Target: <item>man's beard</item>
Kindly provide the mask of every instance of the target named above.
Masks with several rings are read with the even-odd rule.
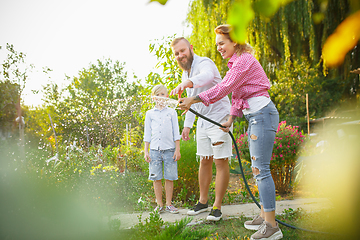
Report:
[[[185,70],[183,71],[188,71],[192,68],[191,67],[193,60],[193,55],[190,51],[190,53],[189,57],[184,56],[184,57],[178,60],[178,63],[181,69]],[[184,63],[181,61],[185,58],[187,59],[186,63]]]

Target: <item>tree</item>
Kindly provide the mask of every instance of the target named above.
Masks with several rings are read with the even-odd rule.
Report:
[[[15,52],[14,45],[6,43],[6,49],[8,52],[7,58],[5,60],[2,65],[1,77],[0,82],[0,121],[0,130],[6,133],[12,132],[14,130],[13,127],[17,121],[18,122],[20,137],[21,145],[24,145],[24,125],[22,109],[21,104],[21,96],[24,89],[28,74],[34,67],[32,64],[28,65],[25,62],[26,55],[22,52]]]
[[[104,147],[110,145],[114,146],[119,144],[125,131],[126,123],[131,124],[134,128],[139,125],[133,113],[139,111],[141,104],[139,98],[136,97],[139,90],[139,86],[134,75],[135,81],[129,84],[127,72],[124,69],[124,63],[107,59],[103,60],[97,60],[97,64],[90,64],[89,68],[79,71],[79,75],[72,78],[68,77],[70,84],[65,88],[60,91],[56,83],[50,83],[44,87],[44,105],[36,109],[32,115],[32,129],[38,136],[47,139],[47,145],[51,142],[53,135],[50,125],[49,115],[51,116],[59,142],[70,142],[77,141],[85,148],[93,144],[100,145]]]
[[[2,137],[9,136],[13,130],[15,124],[15,120],[17,115],[16,106],[16,104],[18,100],[17,94],[18,92],[18,88],[17,84],[12,83],[8,80],[1,80],[0,83],[0,129]]]
[[[149,73],[145,80],[146,84],[142,87],[141,94],[143,103],[141,109],[141,115],[138,116],[139,121],[143,123],[145,119],[145,115],[148,110],[154,106],[154,101],[153,103],[150,97],[151,95],[151,90],[155,85],[160,84],[164,85],[170,91],[176,87],[181,81],[182,71],[178,65],[175,59],[170,45],[173,39],[176,38],[176,35],[168,36],[161,39],[155,39],[149,46],[149,51],[155,55],[158,61],[155,67],[162,70],[161,74],[152,72]],[[181,114],[178,114],[179,126],[182,126],[183,120]],[[180,113],[180,111],[177,112]]]
[[[359,44],[346,55],[343,65],[336,68],[330,69],[324,64],[322,56],[322,48],[327,38],[344,19],[353,11],[350,7],[351,1],[340,0],[324,1],[320,2],[300,0],[292,1],[275,1],[261,0],[257,1],[211,0],[194,0],[191,4],[188,14],[187,21],[194,28],[189,38],[195,49],[199,55],[207,56],[214,60],[223,77],[227,70],[226,61],[222,60],[215,47],[215,36],[213,29],[218,25],[231,22],[235,25],[247,17],[251,19],[244,30],[247,41],[255,48],[257,58],[261,63],[273,85],[270,94],[280,111],[280,117],[294,126],[305,122],[305,94],[309,92],[310,100],[310,111],[314,118],[321,117],[332,108],[343,102],[347,102],[351,99],[357,99],[356,94],[359,87],[358,77],[354,74],[349,74],[351,70],[360,64]],[[323,16],[323,20],[314,20],[319,14]],[[254,16],[243,16],[252,11],[254,12]],[[243,15],[235,11],[244,11]],[[270,2],[276,5],[269,7]],[[237,4],[242,4],[240,9]]]

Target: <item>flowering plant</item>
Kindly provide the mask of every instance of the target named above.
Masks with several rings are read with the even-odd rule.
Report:
[[[274,143],[273,153],[272,154],[270,167],[277,191],[280,193],[284,193],[289,191],[291,186],[290,186],[292,175],[296,162],[296,160],[300,152],[300,148],[304,138],[305,137],[302,132],[298,130],[298,126],[287,125],[285,120],[279,123]],[[251,158],[248,147],[248,133],[244,134],[241,134],[237,141],[241,159],[246,161],[251,162]]]
[[[250,161],[250,156],[248,142],[248,133],[246,132],[245,134],[241,134],[237,140],[236,141],[238,148],[240,156],[240,159],[244,161]]]
[[[303,142],[305,137],[302,132],[298,130],[298,126],[287,125],[285,120],[279,123],[275,139],[272,157],[271,160],[271,170],[277,191],[280,193],[284,193],[289,191],[292,178],[292,174],[296,165],[296,161],[299,155],[301,148]]]

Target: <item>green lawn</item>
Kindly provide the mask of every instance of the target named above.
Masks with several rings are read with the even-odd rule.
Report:
[[[145,223],[136,225],[133,229],[120,231],[113,234],[119,234],[113,239],[199,239],[209,240],[218,239],[230,239],[249,240],[254,231],[248,230],[243,227],[245,221],[250,220],[251,219],[243,216],[220,221],[218,222],[212,222],[206,221],[200,224],[192,226],[186,226],[185,222],[191,222],[190,218],[184,220],[180,223],[170,224],[163,223],[161,219],[154,215]],[[326,239],[330,240],[334,239],[349,239],[343,235],[339,235],[340,231],[336,227],[335,223],[325,223],[324,219],[329,219],[329,215],[326,210],[315,213],[306,213],[300,209],[295,210],[287,209],[282,215],[277,217],[280,220],[288,224],[302,228],[321,232],[325,233],[316,233],[294,229],[280,225],[282,231],[284,236],[283,239],[289,239],[293,240],[302,239],[313,239],[319,240]],[[162,223],[166,226],[161,226]]]

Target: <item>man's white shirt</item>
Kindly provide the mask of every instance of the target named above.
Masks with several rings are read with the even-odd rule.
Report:
[[[207,90],[214,86],[218,83],[222,81],[220,74],[214,62],[210,59],[206,57],[200,57],[194,54],[194,58],[191,67],[190,74],[186,71],[184,71],[182,77],[182,81],[190,80],[193,84],[193,88],[186,88],[187,93],[187,97],[195,96],[202,92]],[[230,109],[231,105],[228,96],[227,96],[218,101],[208,106],[208,107],[201,103],[196,103],[191,106],[191,108],[202,115],[215,121],[219,122],[223,119],[230,114]],[[195,120],[195,115],[189,111],[185,115],[184,127],[192,128],[193,124]],[[198,118],[197,125],[198,127],[207,128],[212,127],[213,124],[201,118]]]

